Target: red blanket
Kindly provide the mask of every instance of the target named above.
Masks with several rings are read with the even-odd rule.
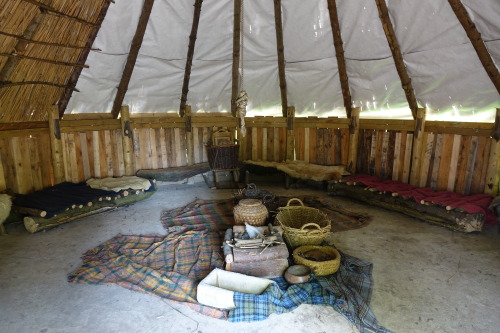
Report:
[[[449,191],[435,191],[430,188],[425,188],[417,187],[412,185],[368,175],[359,175],[345,179],[348,181],[357,182],[376,189],[378,191],[384,191],[398,193],[398,195],[413,199],[418,203],[424,201],[454,208],[459,208],[469,213],[481,213],[485,215],[484,226],[495,225],[497,222],[496,216],[492,210],[488,208],[493,199],[493,196],[486,194],[463,195]]]

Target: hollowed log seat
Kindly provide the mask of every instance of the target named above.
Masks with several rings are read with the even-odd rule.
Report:
[[[497,221],[495,214],[489,207],[494,197],[488,194],[481,194],[463,195],[449,191],[435,191],[430,188],[423,188],[400,182],[367,175],[357,175],[357,176],[345,178],[339,181],[332,181],[328,183],[328,194],[335,196],[345,196],[384,208],[396,211],[435,224],[463,232],[481,231],[485,225],[496,225]]]

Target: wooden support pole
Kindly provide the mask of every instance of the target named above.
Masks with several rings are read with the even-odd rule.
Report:
[[[233,52],[232,75],[232,84],[231,107],[231,112],[233,116],[236,116],[236,101],[238,97],[239,91],[239,69],[240,57],[241,23],[241,0],[234,0],[234,10],[233,33]]]
[[[495,132],[493,135],[493,140],[490,149],[490,153],[488,166],[486,174],[486,183],[485,187],[484,192],[488,194],[497,195],[500,193],[499,185],[500,181],[500,142],[499,138],[495,137]],[[496,112],[495,125],[495,129],[500,128],[500,108],[496,108]]]
[[[189,43],[186,62],[185,69],[184,78],[181,96],[181,101],[179,111],[180,116],[183,117],[185,113],[185,109],[187,101],[187,97],[189,89],[189,84],[194,51],[196,42],[198,28],[201,11],[203,0],[195,0],[194,8],[195,7],[193,19],[191,32],[189,38]]]
[[[122,132],[122,140],[123,154],[125,173],[126,176],[130,176],[134,175],[135,171],[134,160],[134,154],[133,133],[130,119],[129,106],[125,105],[121,107],[121,117],[120,117]]]
[[[351,118],[352,106],[352,99],[349,86],[343,47],[343,41],[341,36],[340,27],[337,9],[336,0],[327,0],[333,37],[333,39],[336,55],[338,65],[339,75],[343,98],[347,116],[349,118]]]
[[[295,107],[291,106],[287,108],[287,121],[286,144],[286,161],[293,161],[295,158],[294,152],[295,152],[294,128],[295,126]]]
[[[278,62],[279,76],[281,96],[282,108],[282,113],[284,117],[288,116],[288,112],[287,91],[286,87],[285,66],[284,51],[283,38],[282,17],[281,4],[281,0],[274,0],[275,27],[276,33]]]
[[[349,143],[348,156],[347,171],[355,175],[356,171],[358,149],[359,127],[359,118],[361,107],[356,107],[351,109],[350,121],[349,128]]]
[[[186,104],[185,109],[185,116],[184,114],[185,122],[186,141],[187,157],[187,165],[190,166],[194,164],[195,157],[194,156],[194,144],[192,126],[192,119],[191,106]]]
[[[0,82],[5,81],[9,81],[10,77],[18,63],[23,59],[19,57],[9,57],[4,64],[0,71]],[[44,12],[39,12],[30,22],[27,27],[24,31],[22,35],[25,38],[30,39],[34,36],[44,17]],[[25,41],[18,41],[13,51],[17,54],[22,55],[25,51],[28,45]]]
[[[142,10],[137,26],[135,34],[132,41],[127,59],[116,94],[111,113],[113,114],[113,118],[117,118],[119,113],[126,93],[128,89],[129,84],[142,43],[147,26],[154,3],[154,0],[144,0],[144,4]]]
[[[448,0],[451,7],[460,22],[471,42],[484,68],[500,95],[500,76],[499,71],[492,59],[492,58],[483,41],[479,32],[469,16],[465,8],[460,0]]]
[[[67,87],[62,93],[58,103],[59,111],[59,117],[63,116],[73,92],[76,85],[79,77],[83,68],[79,67],[74,67],[69,78],[67,81]],[[100,27],[104,19],[109,8],[111,2],[106,1],[103,5],[96,21],[96,24],[93,30],[89,35],[87,41],[85,45],[86,49],[83,50],[78,59],[77,63],[81,64],[85,63],[89,54]]]
[[[379,12],[379,16],[390,48],[392,53],[396,68],[399,76],[410,108],[414,119],[416,119],[418,106],[411,80],[407,72],[396,36],[388,13],[388,9],[385,0],[375,0]]]
[[[410,176],[410,184],[417,186],[419,186],[420,182],[420,174],[422,154],[423,145],[426,143],[423,141],[425,129],[425,124],[426,108],[418,108],[417,117],[415,121],[415,126],[413,138],[412,157]]]
[[[63,144],[61,139],[61,135],[59,122],[60,120],[57,106],[53,106],[48,114],[49,124],[49,133],[51,145],[52,164],[54,172],[54,178],[55,184],[59,184],[65,180],[65,173],[63,155]]]

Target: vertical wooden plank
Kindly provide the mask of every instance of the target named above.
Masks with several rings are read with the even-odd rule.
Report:
[[[317,145],[316,156],[316,162],[314,163],[321,165],[325,165],[326,163],[326,154],[324,138],[325,133],[324,128],[318,128],[317,131],[317,142],[316,147]]]
[[[380,143],[381,147],[380,165],[380,169],[379,173],[381,178],[387,178],[388,173],[387,168],[387,158],[389,147],[388,148],[389,142],[389,134],[386,130],[382,133],[381,144]]]
[[[78,169],[78,164],[76,148],[75,139],[75,134],[73,133],[68,133],[66,137],[67,145],[68,149],[67,153],[68,159],[68,164],[66,164],[66,168],[69,169],[70,182],[77,183],[79,182]]]
[[[113,164],[113,174],[115,177],[124,175],[125,169],[123,154],[124,153],[123,146],[123,139],[121,136],[121,130],[112,130],[110,134],[111,135],[111,139],[113,146],[113,158],[112,156]]]
[[[186,132],[184,128],[177,128],[175,129],[176,137],[176,141],[177,139],[180,155],[179,153],[180,162],[179,166],[186,166],[187,164],[187,143],[186,141],[182,139],[186,136]]]
[[[441,154],[443,145],[443,141],[444,139],[443,134],[437,134],[436,136],[436,140],[434,152],[433,156],[434,156],[433,162],[432,165],[432,170],[430,183],[430,187],[435,190],[439,189],[438,188],[438,180],[441,158]]]
[[[41,148],[44,149],[40,144],[38,136],[31,136],[31,134],[28,138],[28,143],[30,160],[31,164],[31,173],[33,184],[33,190],[40,190],[44,188],[43,183],[42,169],[41,165],[40,156]],[[0,169],[0,179],[3,174]],[[1,168],[1,162],[0,165]]]
[[[12,138],[0,138],[0,152],[2,155],[3,167],[5,178],[6,188],[14,190],[16,174],[15,173],[15,168],[12,159],[10,147],[10,142]],[[52,163],[52,158],[51,161]]]
[[[304,153],[305,149],[304,141],[305,139],[305,129],[303,128],[296,128],[294,132],[295,137],[295,141],[296,159],[302,161],[304,161],[305,157]]]
[[[4,191],[7,189],[7,185],[5,173],[4,168],[4,164],[5,156],[4,158],[1,148],[0,151],[0,191]],[[4,143],[2,142],[4,141],[0,140],[0,146]]]
[[[457,174],[458,161],[461,137],[460,135],[453,135],[452,152],[450,161],[450,165],[448,179],[447,190],[450,191],[454,191],[455,189],[454,187]]]
[[[394,131],[389,131],[388,134],[387,152],[386,171],[386,178],[388,179],[392,179],[393,171],[394,160],[395,148],[395,142],[396,132]]]
[[[134,144],[134,139],[133,130],[131,126],[129,108],[127,105],[123,105],[120,110],[121,118],[120,116],[121,129],[122,147],[123,153],[124,173],[125,175],[130,176],[135,174],[135,166],[134,162],[138,160],[134,154],[135,148],[139,148]]]
[[[449,175],[451,157],[453,141],[453,135],[449,134],[444,134],[443,145],[441,151],[441,157],[439,170],[437,186],[437,190],[441,191],[446,190],[448,183],[448,173]]]
[[[274,145],[273,149],[274,153],[273,160],[271,161],[279,162],[280,160],[280,141],[279,128],[275,128],[273,129],[274,135]]]
[[[382,172],[382,163],[383,147],[383,143],[384,135],[385,131],[383,131],[379,130],[378,132],[377,130],[376,150],[375,165],[375,175],[380,176],[378,177],[384,178]]]
[[[499,163],[500,155],[500,143],[498,140],[498,131],[490,140],[490,146],[488,160],[488,165],[485,172],[484,183],[484,193],[495,195],[498,195],[499,191],[500,171],[500,161]],[[496,128],[498,128],[498,123],[500,111],[500,107],[497,110],[497,115]]]
[[[81,182],[86,180],[83,163],[82,148],[80,136],[81,133],[75,133],[74,137],[75,145],[75,151],[77,159],[78,178],[79,180],[77,181]]]
[[[287,130],[284,128],[279,128],[280,148],[279,147],[280,155],[279,162],[282,162],[286,161],[287,157]]]
[[[371,175],[375,175],[375,164],[377,157],[377,139],[379,135],[379,131],[373,131],[372,133],[370,149],[369,170],[369,174]]]
[[[491,138],[485,138],[485,145],[482,161],[482,165],[481,176],[478,185],[478,193],[487,193],[495,195],[499,192],[498,191],[498,186],[496,186],[497,189],[492,191],[485,191],[490,188],[486,187],[487,180],[489,177],[488,173],[490,164],[494,166],[495,162],[490,163],[490,158],[492,158],[491,152],[492,146],[494,151],[497,149],[493,147],[496,145],[496,141]],[[496,159],[496,164],[498,164],[498,156]],[[499,175],[497,170],[497,177]],[[494,160],[495,158],[494,154],[493,156]]]
[[[259,161],[263,161],[263,128],[257,128],[257,158]]]
[[[348,165],[349,147],[349,134],[348,129],[340,129],[341,133],[341,159],[340,164],[346,166]],[[356,141],[356,145],[358,144]]]
[[[113,175],[113,148],[114,148],[111,141],[111,135],[109,130],[105,130],[104,133],[104,141],[105,147],[106,159],[107,175],[110,177],[114,176]]]
[[[392,180],[399,181],[400,181],[399,173],[400,167],[400,161],[401,143],[402,135],[399,131],[395,134],[394,151],[394,160],[392,172]]]
[[[15,186],[14,190],[16,193],[25,194],[33,192],[34,189],[31,174],[31,165],[28,146],[26,141],[26,137],[25,136],[21,137],[13,137],[10,142],[10,146],[12,159],[13,163],[15,166]]]
[[[166,146],[166,151],[167,161],[168,167],[174,167],[175,165],[175,157],[174,155],[175,153],[173,145],[174,145],[174,137],[173,128],[165,128]]]
[[[427,187],[427,182],[429,175],[429,170],[431,163],[431,158],[433,153],[434,141],[435,134],[426,132],[422,134],[424,134],[423,141],[425,143],[425,147],[422,151],[423,155],[422,160],[422,165],[420,169],[420,181],[418,186],[423,187]]]
[[[84,180],[87,180],[93,176],[91,176],[90,167],[90,163],[88,151],[89,151],[88,146],[87,137],[85,132],[80,132],[79,134],[79,138],[81,153],[81,161],[83,172],[83,176]]]
[[[303,160],[308,163],[310,162],[310,153],[311,149],[310,145],[310,136],[311,138],[310,128],[304,128],[304,158]]]
[[[263,161],[267,161],[268,159],[268,129],[266,128],[262,128],[262,144],[260,145],[258,145],[262,147],[262,159]]]
[[[148,131],[149,136],[148,139],[150,143],[151,157],[151,168],[154,169],[158,169],[158,156],[156,142],[156,130],[152,128]]]
[[[465,184],[465,176],[467,165],[468,155],[469,149],[471,142],[471,136],[461,136],[461,141],[459,155],[457,163],[457,175],[455,179],[455,183],[454,187],[456,193],[464,194]]]
[[[315,128],[310,128],[309,131],[309,162],[315,164],[317,163],[317,150],[318,146],[317,135],[317,129]]]
[[[479,137],[478,140],[477,151],[472,178],[470,194],[483,193],[484,189],[484,185],[482,188],[481,185],[482,173],[483,169],[482,167],[484,162],[488,162],[489,151],[485,151],[488,138],[484,137]]]
[[[100,163],[101,165],[100,156],[99,131],[93,131],[92,134],[92,153],[93,157],[94,173],[94,177],[97,178],[102,178],[101,172],[101,168]]]
[[[49,121],[49,133],[51,145],[51,153],[54,176],[55,183],[57,184],[61,182],[65,179],[63,143],[61,140],[62,134],[61,136],[59,125],[59,113],[58,106],[54,105],[48,113]]]
[[[464,194],[466,195],[470,194],[471,190],[472,179],[474,171],[474,167],[477,154],[478,144],[478,137],[476,136],[472,136],[471,139],[471,143],[469,147],[468,157],[466,167],[464,187]]]
[[[266,142],[267,142],[266,156],[266,160],[269,161],[273,161],[274,159],[274,128],[268,128],[266,134],[267,132],[267,138]]]
[[[358,173],[363,172],[359,169],[356,169],[357,167],[362,165],[362,163],[358,163],[358,153],[359,143],[361,143],[360,139],[359,116],[361,108],[357,107],[351,109],[348,113],[349,121],[349,139],[348,154],[347,163],[346,167],[348,172],[354,173]],[[365,142],[362,143],[363,148],[366,148]]]
[[[343,149],[348,145],[348,136],[345,132],[343,136],[342,131],[338,128],[331,130],[330,140],[330,144],[331,148],[329,153],[332,157],[329,165],[345,165],[342,156],[345,150],[345,157],[347,160],[347,149]],[[343,145],[345,142],[346,146]]]
[[[71,171],[70,160],[68,136],[68,134],[64,133],[61,134],[62,152],[62,158],[64,169],[63,168],[64,176],[64,181],[69,181],[71,180],[71,176],[70,171]]]
[[[258,146],[257,148],[258,142],[258,133],[257,128],[253,127],[251,131],[251,154],[252,158],[250,158],[254,161],[257,161],[258,159]]]
[[[201,163],[202,158],[202,154],[200,142],[200,128],[193,127],[192,131],[193,133],[193,145],[194,163],[197,164]],[[161,134],[164,139],[164,133],[163,128]],[[163,144],[162,146],[162,155],[163,153]],[[241,141],[240,144],[241,146]]]
[[[415,125],[413,135],[413,145],[411,153],[412,154],[411,159],[412,159],[410,167],[411,167],[410,174],[410,184],[415,185],[419,184],[420,171],[421,163],[422,152],[424,143],[423,140],[423,134],[425,131],[425,122],[426,108],[418,108],[414,114],[415,118]]]
[[[99,151],[100,169],[101,177],[109,177],[108,170],[107,148],[106,146],[106,136],[105,131],[99,131]]]
[[[402,181],[405,183],[409,183],[410,170],[411,158],[411,154],[413,138],[413,134],[407,133],[406,136],[406,143],[404,157],[404,166],[403,170]]]

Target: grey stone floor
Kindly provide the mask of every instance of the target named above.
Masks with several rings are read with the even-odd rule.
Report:
[[[181,206],[195,199],[230,198],[234,190],[216,190],[208,188],[202,181],[192,184],[160,184],[158,192],[148,199],[130,206],[84,218],[45,232],[28,234],[20,222],[6,225],[9,235],[0,237],[0,333],[44,332],[48,333],[113,332],[191,332],[195,333],[276,332],[329,332],[358,332],[347,320],[329,307],[302,305],[291,313],[274,315],[262,322],[232,323],[203,316],[181,305],[150,295],[138,293],[116,286],[70,284],[65,277],[81,264],[81,254],[118,234],[165,234],[159,219],[162,209]],[[257,184],[262,188],[270,190],[277,194],[291,196],[301,194],[316,195],[351,210],[372,215],[373,221],[365,228],[332,234],[327,238],[344,252],[374,263],[374,289],[371,306],[380,323],[395,332],[462,332],[500,332],[499,304],[500,298],[500,235],[497,228],[489,228],[478,234],[464,234],[428,224],[400,214],[368,206],[346,199],[326,196],[326,192],[312,189],[286,189],[280,184]]]

